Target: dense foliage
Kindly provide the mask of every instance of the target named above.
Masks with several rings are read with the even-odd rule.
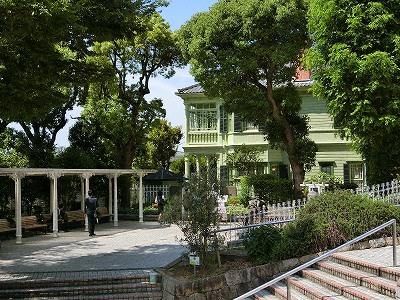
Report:
[[[34,118],[41,118],[53,108],[58,107],[69,101],[69,95],[72,89],[82,98],[84,94],[79,87],[83,87],[97,76],[101,76],[101,72],[87,58],[91,56],[91,48],[94,42],[98,42],[130,36],[144,30],[138,17],[151,14],[162,1],[154,0],[142,0],[138,1],[124,0],[111,1],[73,0],[68,1],[60,0],[47,0],[43,1],[31,0],[18,1],[10,0],[0,2],[0,96],[2,100],[0,104],[0,119],[15,121],[28,121]]]
[[[262,175],[256,175],[249,177],[249,184],[253,186],[254,190],[254,194],[267,203],[274,204],[288,201],[292,201],[294,199],[293,182],[292,180],[279,178],[273,175],[267,174]]]
[[[313,40],[313,46],[306,56],[308,62],[315,80],[313,89],[316,96],[326,101],[329,109],[329,113],[334,117],[335,123],[340,129],[341,135],[353,141],[367,163],[367,176],[370,184],[379,183],[392,180],[399,172],[400,166],[400,96],[400,1],[384,0],[371,1],[353,0],[311,0],[310,5],[308,23],[310,35]]]
[[[304,209],[301,210],[296,217],[296,221],[288,224],[279,231],[279,235],[274,232],[278,229],[261,229],[250,233],[246,243],[250,258],[255,262],[260,263],[264,263],[271,260],[277,261],[294,257],[298,257],[312,253],[334,248],[392,219],[400,220],[400,208],[390,203],[372,200],[359,195],[355,195],[348,191],[339,190],[332,192],[327,192],[321,195],[314,197],[308,201]],[[391,228],[388,228],[378,233],[375,237],[380,236],[391,235]],[[267,247],[268,253],[259,253],[258,247]],[[268,241],[268,245],[265,245],[264,239]],[[270,236],[273,231],[273,240]]]

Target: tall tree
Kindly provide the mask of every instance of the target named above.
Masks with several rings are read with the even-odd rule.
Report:
[[[383,0],[372,1],[350,0],[334,0],[330,1],[316,0],[311,0],[309,12],[309,27],[311,36],[314,40],[313,46],[307,55],[308,64],[312,71],[315,82],[313,89],[316,96],[327,101],[330,114],[334,117],[336,124],[340,127],[342,136],[351,139],[355,144],[358,150],[366,160],[369,183],[377,183],[388,181],[399,174],[400,168],[400,26],[400,5],[399,1]]]
[[[181,139],[183,135],[180,126],[174,128],[169,121],[163,119],[155,126],[149,134],[148,138],[148,142],[149,156],[153,166],[157,168],[163,168],[168,170],[171,162],[171,158],[175,156]]]
[[[82,116],[90,125],[95,127],[114,155],[114,160],[117,167],[127,169],[132,168],[134,159],[140,156],[146,145],[148,135],[154,123],[157,119],[165,117],[165,111],[162,107],[161,99],[146,100],[145,96],[150,93],[149,82],[151,77],[158,76],[171,77],[174,73],[174,68],[181,65],[180,52],[175,35],[159,14],[155,14],[148,18],[142,18],[143,25],[148,29],[144,32],[138,34],[132,39],[122,39],[111,42],[97,43],[92,50],[97,53],[97,60],[112,67],[115,76],[109,80],[91,86],[90,94]],[[130,179],[120,178],[122,190],[122,206],[128,206],[130,201],[129,193]]]
[[[93,71],[93,66],[87,64],[85,57],[90,54],[90,49],[94,42],[126,37],[131,37],[145,28],[138,21],[138,16],[147,15],[153,12],[156,6],[167,1],[155,0],[120,0],[112,1],[72,0],[68,1],[60,0],[9,0],[0,2],[0,118],[12,121],[28,121],[32,118],[40,118],[54,107],[58,107],[67,102],[69,97],[64,88],[66,86],[86,83]]]
[[[292,84],[300,59],[300,55],[307,46],[306,7],[303,0],[232,0],[217,2],[208,12],[195,15],[180,30],[180,43],[185,57],[191,66],[191,73],[205,90],[207,95],[224,99],[227,109],[239,114],[242,118],[257,124],[266,123],[266,135],[272,147],[282,147],[288,155],[293,175],[296,193],[294,197],[301,197],[300,185],[304,178],[305,171],[314,165],[316,146],[308,137],[307,117],[299,115],[302,101]]]

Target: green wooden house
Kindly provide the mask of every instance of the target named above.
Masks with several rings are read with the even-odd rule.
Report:
[[[223,100],[215,98],[211,99],[206,97],[203,88],[198,84],[177,90],[177,95],[184,100],[186,120],[185,142],[183,147],[185,156],[185,177],[190,176],[190,169],[188,155],[192,155],[199,159],[204,156],[208,165],[214,165],[218,178],[231,186],[240,175],[236,170],[229,170],[226,164],[227,154],[234,152],[236,148],[244,144],[263,148],[262,160],[254,169],[255,174],[275,174],[282,178],[291,178],[290,165],[286,153],[280,150],[272,149],[258,128],[249,123],[241,121],[239,117],[234,114],[227,114],[223,109]],[[337,137],[333,120],[327,113],[327,108],[324,101],[317,99],[308,91],[312,81],[306,78],[294,82],[303,99],[303,104],[301,113],[309,116],[310,132],[310,138],[314,140],[319,148],[316,157],[316,165],[306,174],[306,178],[311,176],[321,171],[339,177],[346,183],[364,184],[365,178],[364,164],[360,156],[350,149],[350,143]]]

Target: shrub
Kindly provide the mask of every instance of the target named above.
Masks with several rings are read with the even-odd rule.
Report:
[[[215,252],[210,251],[219,249],[218,243],[212,231],[218,229],[220,217],[217,208],[217,199],[218,195],[213,191],[212,184],[207,178],[203,178],[199,176],[193,176],[186,182],[185,187],[186,191],[182,197],[172,197],[169,201],[169,209],[164,210],[164,220],[170,223],[176,224],[182,232],[184,237],[180,241],[188,248],[189,252],[195,253],[200,257],[202,267],[206,267],[207,265],[212,263],[216,256]],[[182,206],[186,212],[182,215]]]
[[[306,182],[325,183],[329,184],[329,185],[326,190],[332,191],[337,189],[341,189],[343,188],[343,184],[341,179],[332,175],[330,175],[324,172],[320,172],[315,175],[305,180]]]
[[[271,260],[272,254],[272,250],[275,243],[278,243],[281,238],[280,230],[276,227],[269,225],[267,225],[252,229],[249,234],[244,240],[244,245],[247,252],[248,257],[250,261],[256,264],[262,264],[267,262]]]
[[[292,201],[294,193],[292,180],[277,178],[276,176],[268,174],[258,175],[249,177],[249,183],[253,186],[254,190],[254,194],[258,196],[263,200],[268,203],[273,204],[290,201]]]
[[[307,202],[305,207],[297,214],[295,222],[288,224],[279,232],[279,236],[261,232],[252,240],[254,244],[247,243],[246,249],[252,251],[253,261],[266,261],[261,256],[266,255],[268,259],[277,261],[289,258],[301,256],[334,248],[392,219],[400,220],[400,208],[392,204],[384,202],[372,200],[362,196],[353,194],[349,191],[337,190],[332,192],[328,192],[314,197]],[[375,238],[380,236],[391,235],[391,227],[379,232],[374,236],[368,238]],[[252,250],[253,248],[262,249],[266,246],[264,240],[268,240],[269,248],[265,253]]]
[[[236,198],[237,202],[245,207],[249,207],[249,203],[252,198],[252,187],[251,180],[249,176],[245,176],[241,178],[240,183],[240,187],[239,192]]]

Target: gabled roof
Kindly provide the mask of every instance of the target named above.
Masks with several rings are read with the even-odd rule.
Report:
[[[159,169],[156,173],[149,174],[143,177],[143,180],[146,181],[184,181],[186,178],[181,175],[175,173],[171,171],[163,169]]]
[[[198,82],[197,84],[191,85],[191,86],[179,89],[178,88],[178,93],[181,94],[191,94],[200,93],[204,93],[204,90]]]
[[[178,94],[193,94],[204,93],[205,91],[199,83],[192,85],[184,88],[178,89]],[[312,82],[312,80],[310,79],[307,79],[303,80],[295,80],[293,83],[295,87],[310,87]]]

